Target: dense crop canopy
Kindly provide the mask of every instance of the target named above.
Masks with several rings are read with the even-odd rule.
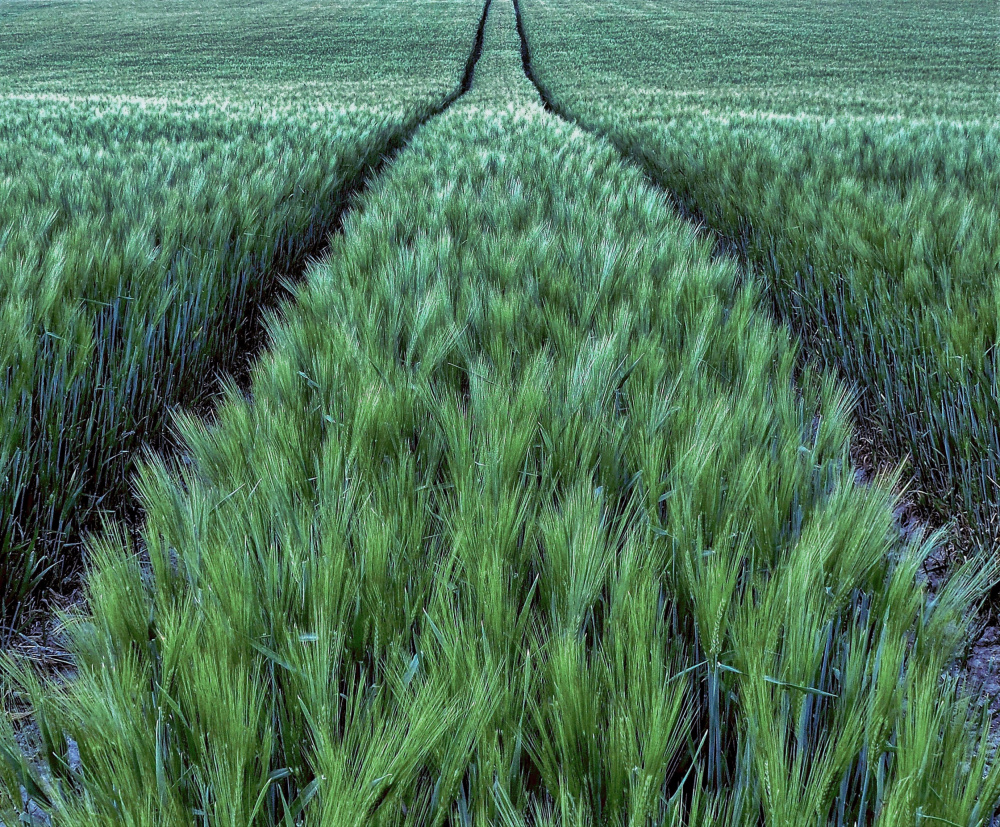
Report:
[[[480,75],[468,99],[428,125],[351,213],[330,251],[272,325],[272,349],[255,367],[250,397],[231,387],[214,421],[184,420],[185,461],[148,463],[139,484],[147,511],[141,557],[118,531],[95,542],[86,616],[70,623],[80,674],[60,692],[44,686],[24,667],[9,665],[8,676],[30,702],[42,735],[50,782],[16,759],[6,775],[8,790],[23,784],[67,826],[127,817],[133,822],[275,824],[844,824],[985,823],[1000,792],[1000,770],[987,768],[986,726],[946,672],[964,632],[963,611],[983,580],[964,571],[929,602],[916,575],[933,541],[900,539],[888,479],[860,488],[848,463],[848,404],[836,382],[799,369],[786,335],[757,310],[760,297],[612,148],[547,113],[527,98],[515,54],[493,54],[500,79]],[[495,0],[483,55],[511,40],[513,9]],[[68,761],[67,735],[80,755]]]
[[[180,453],[146,459],[137,478],[145,515],[139,537],[113,525],[90,541],[85,607],[64,617],[77,672],[60,684],[24,660],[0,658],[8,715],[0,718],[0,775],[4,823],[44,810],[56,824],[208,825],[617,825],[779,827],[941,824],[986,827],[1000,802],[1000,766],[990,760],[989,723],[953,669],[991,570],[975,561],[927,594],[918,572],[940,537],[899,533],[891,474],[859,487],[850,461],[851,395],[836,378],[804,363],[785,329],[760,310],[764,288],[698,233],[614,146],[546,110],[524,72],[514,3],[491,0],[466,75],[472,88],[428,123],[354,203],[325,256],[268,322],[270,348],[253,366],[248,389],[228,381],[212,418],[180,417]],[[206,224],[220,210],[192,162],[181,172],[152,163],[153,181],[172,175]],[[152,223],[134,248],[153,265],[167,237],[181,251],[184,230]],[[29,716],[39,754],[25,754],[31,732],[14,724]],[[81,301],[99,288],[77,292],[53,278],[54,287]],[[142,318],[155,321],[155,279]],[[103,285],[104,269],[95,267],[85,284]],[[226,166],[206,157],[213,181]],[[831,256],[840,247],[814,228]],[[101,301],[117,302],[113,278]],[[151,186],[147,198],[176,198]]]

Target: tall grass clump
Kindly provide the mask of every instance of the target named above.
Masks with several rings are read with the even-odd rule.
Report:
[[[5,662],[10,704],[26,705],[41,732],[42,772],[19,756],[8,730],[3,774],[11,823],[22,807],[22,788],[60,824],[591,824],[987,824],[1000,794],[1000,773],[988,762],[985,721],[946,671],[965,631],[963,614],[984,576],[961,573],[930,601],[916,575],[936,537],[902,540],[893,526],[890,479],[859,489],[847,460],[850,404],[839,384],[807,370],[797,378],[796,351],[758,309],[760,295],[698,237],[615,151],[533,105],[478,102],[455,108],[426,127],[347,219],[344,233],[271,325],[272,347],[254,370],[250,396],[230,387],[213,423],[184,419],[185,459],[146,464],[138,483],[147,512],[140,550],[114,529],[93,543],[86,613],[68,622],[79,675],[66,686],[47,685],[27,664]]]
[[[204,404],[218,388],[214,375],[241,367],[260,345],[260,308],[274,302],[281,280],[300,274],[309,258],[321,253],[352,193],[397,150],[419,123],[455,96],[473,38],[479,3],[464,2],[436,13],[451,30],[393,81],[383,82],[377,104],[261,103],[252,98],[266,87],[228,101],[160,100],[106,95],[82,98],[35,93],[9,96],[0,103],[0,609],[8,622],[47,572],[53,578],[79,571],[81,534],[96,527],[102,511],[127,516],[131,472],[140,449],[163,447],[171,413],[178,405]],[[68,22],[42,37],[67,36]]]
[[[321,112],[237,117],[199,106],[132,110],[126,105],[102,110],[60,103],[7,106],[0,127],[0,184],[4,231],[0,251],[0,366],[0,479],[0,576],[4,607],[12,610],[38,575],[40,556],[68,571],[77,552],[68,546],[101,508],[115,508],[126,494],[135,453],[142,444],[157,443],[173,406],[198,401],[215,389],[213,371],[235,367],[251,342],[253,309],[275,292],[277,278],[304,266],[307,255],[319,251],[354,185],[407,130],[407,122],[375,112]]]
[[[736,43],[733,51],[709,61],[717,76],[692,79],[664,40],[651,53],[638,45],[653,41],[655,29],[636,29],[630,42],[607,37],[593,21],[579,21],[574,46],[585,53],[639,56],[630,71],[644,80],[635,86],[578,75],[553,48],[563,32],[561,11],[540,0],[525,0],[537,74],[557,108],[606,136],[693,215],[745,257],[762,279],[779,318],[803,341],[803,355],[847,378],[859,391],[858,415],[879,453],[906,464],[915,498],[945,520],[955,517],[972,530],[972,539],[992,547],[1000,538],[1000,448],[997,364],[1000,238],[996,193],[1000,187],[1000,130],[995,111],[997,77],[996,18],[978,33],[966,29],[966,17],[986,12],[984,4],[936,5],[900,24],[906,32],[878,51],[867,39],[879,37],[873,29],[852,30],[846,4],[826,4],[818,14],[831,24],[830,9],[841,9],[833,25],[794,45],[784,43],[790,25],[769,15],[796,2],[765,3],[744,23],[775,34],[776,85],[771,99],[740,71],[756,65],[769,38]],[[830,70],[811,50],[830,51],[831,30],[857,88]],[[651,16],[663,26],[677,10],[669,3]],[[920,51],[921,69],[914,68],[913,49]],[[693,48],[681,38],[678,51]]]

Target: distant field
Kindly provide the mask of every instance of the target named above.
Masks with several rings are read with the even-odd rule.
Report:
[[[781,115],[846,118],[885,116],[896,119],[937,117],[964,120],[995,119],[1000,95],[1000,20],[990,0],[886,0],[874,4],[846,0],[764,0],[751,6],[738,0],[706,0],[696,3],[666,0],[620,4],[607,0],[523,0],[522,6],[540,77],[562,103],[589,117],[604,116],[612,123],[626,117],[659,120],[695,115],[727,117]]]
[[[12,647],[0,655],[0,816],[4,824],[489,827],[993,827],[1000,805],[995,707],[963,663],[994,570],[983,552],[927,583],[923,570],[953,535],[899,526],[898,475],[877,472],[859,485],[852,381],[864,389],[860,416],[897,416],[866,384],[886,364],[882,392],[904,407],[919,365],[939,366],[920,393],[953,388],[940,338],[980,331],[995,219],[989,91],[970,79],[985,43],[963,26],[988,22],[985,7],[884,6],[860,17],[853,5],[486,2],[304,6],[105,5],[97,0],[18,15],[18,33],[37,51],[21,88],[0,101],[0,187],[0,329],[2,473],[15,480],[8,560],[31,574],[31,551],[60,549],[68,572],[84,560],[83,592],[52,637],[16,626],[22,593],[7,590]],[[64,47],[82,49],[64,68],[103,66],[67,94],[49,71],[47,15],[62,15]],[[287,272],[296,277],[279,303],[273,283]],[[940,439],[965,439],[958,419]]]
[[[611,3],[524,1],[536,74],[562,112],[606,135],[694,214],[745,256],[768,285],[769,297],[779,315],[803,341],[805,356],[837,371],[860,392],[859,422],[875,461],[906,462],[913,497],[939,521],[955,520],[967,530],[967,542],[993,544],[1000,540],[1000,386],[998,380],[1000,233],[995,194],[1000,190],[1000,17],[993,2],[852,3],[776,0],[755,4],[752,13],[735,14],[730,2],[640,4],[623,11]]]
[[[95,96],[116,94],[176,100],[192,96],[202,100],[251,100],[263,106],[303,99],[309,103],[414,106],[452,91],[456,65],[464,64],[470,43],[458,41],[464,35],[471,42],[481,5],[455,0],[320,2],[225,0],[103,0],[40,2],[0,0],[0,92]],[[456,16],[469,18],[472,28],[457,26],[445,31],[439,24]]]

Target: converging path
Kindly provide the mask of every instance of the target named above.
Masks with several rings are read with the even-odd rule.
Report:
[[[541,103],[538,91],[523,70],[522,52],[522,42],[516,22],[516,9],[510,0],[492,0],[484,29],[479,69],[466,102],[481,105],[501,106],[515,104],[525,106]]]
[[[80,677],[56,691],[15,675],[52,743],[47,765],[62,782],[44,794],[56,823],[402,825],[726,825],[909,824],[924,818],[975,826],[1000,786],[983,750],[968,749],[969,705],[941,678],[962,630],[962,607],[976,584],[956,584],[928,604],[914,577],[925,549],[894,538],[891,491],[883,483],[859,489],[845,460],[850,433],[845,392],[834,381],[799,369],[787,335],[758,310],[760,297],[612,147],[548,112],[525,75],[513,3],[492,0],[468,94],[423,126],[345,218],[342,232],[273,325],[271,348],[254,369],[250,396],[230,391],[212,422],[185,421],[188,466],[151,462],[139,480],[146,508],[143,563],[114,531],[94,542],[88,619],[71,630]],[[81,771],[66,769],[62,737],[78,744]]]

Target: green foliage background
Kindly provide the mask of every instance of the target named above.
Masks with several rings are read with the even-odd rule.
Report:
[[[111,522],[87,543],[86,606],[63,617],[76,673],[52,678],[24,657],[0,659],[7,715],[0,719],[0,760],[5,824],[44,811],[54,824],[591,825],[989,825],[1000,797],[989,719],[956,669],[975,609],[995,569],[978,555],[929,594],[919,571],[943,535],[902,536],[894,518],[896,474],[859,486],[850,459],[853,397],[841,380],[804,360],[782,323],[763,310],[777,289],[720,254],[648,179],[669,184],[666,150],[750,145],[705,113],[682,122],[655,111],[661,143],[645,142],[638,113],[593,123],[612,140],[588,134],[588,74],[569,92],[557,92],[563,57],[541,60],[538,45],[576,10],[578,55],[594,57],[618,19],[607,5],[525,3],[521,12],[544,91],[580,123],[547,112],[525,75],[512,2],[493,0],[476,39],[480,9],[453,2],[418,9],[439,15],[427,31],[458,33],[445,112],[427,121],[353,202],[322,261],[311,263],[285,303],[265,316],[269,344],[243,388],[228,380],[211,416],[179,415],[177,451],[143,459],[136,481],[144,513],[141,532]],[[282,152],[251,154],[284,141],[273,133],[287,117],[318,167],[334,155],[311,140],[378,153],[385,134],[403,135],[434,103],[407,104],[408,75],[399,71],[396,109],[307,106],[294,95],[256,132],[256,103],[192,103],[190,130],[238,122],[249,154],[233,191],[281,192]],[[226,166],[189,137],[177,196],[156,183],[103,220],[155,232],[159,201],[184,216],[192,189],[201,231],[226,212],[212,199]],[[817,133],[815,188],[849,186],[851,175],[828,171],[829,134]],[[195,312],[163,296],[156,270],[134,282],[188,325]],[[163,127],[165,104],[116,99],[115,123],[138,112]],[[28,105],[27,122],[52,108],[105,106],[95,98],[60,101],[43,91]],[[726,168],[685,176],[729,206],[706,182],[737,180],[730,157],[711,157]],[[940,196],[915,172],[911,196],[949,220]],[[154,132],[146,153],[155,183],[170,146]],[[47,280],[90,300],[93,288],[53,267]],[[400,3],[351,7],[378,25]],[[80,310],[74,323],[99,346],[108,337]],[[707,119],[718,129],[707,143],[683,143]],[[810,237],[827,256],[842,249],[816,226]],[[199,328],[185,326],[175,338],[185,360]],[[412,36],[399,16],[385,55]],[[135,331],[157,330],[149,307],[135,316]],[[627,108],[638,90],[622,82],[612,98]],[[478,58],[470,89],[460,96],[459,77]],[[220,337],[230,310],[204,319]],[[215,250],[213,233],[192,232],[191,240]],[[754,26],[780,23],[761,6]],[[855,120],[836,118],[849,144]],[[44,352],[21,336],[25,359]],[[816,125],[806,106],[790,121]],[[286,230],[298,244],[308,223]],[[108,268],[94,264],[94,291]],[[79,229],[76,247],[99,234]],[[125,189],[108,183],[104,203]],[[208,277],[191,294],[211,295]]]

